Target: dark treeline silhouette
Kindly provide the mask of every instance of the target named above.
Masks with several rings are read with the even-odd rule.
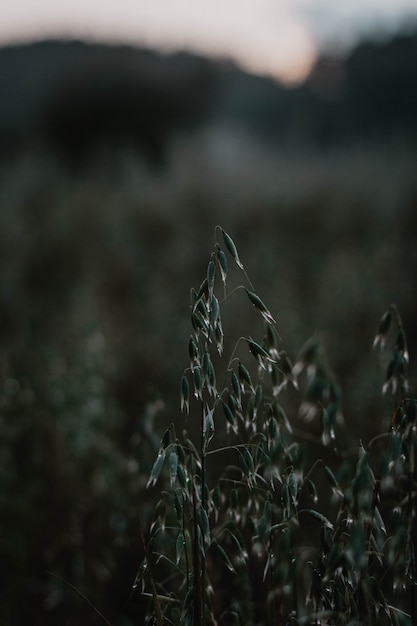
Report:
[[[98,147],[121,144],[137,148],[154,164],[163,163],[167,143],[174,132],[199,127],[209,122],[238,125],[271,141],[308,143],[324,148],[338,142],[372,140],[389,136],[403,136],[414,144],[417,138],[417,34],[402,34],[391,40],[362,43],[345,59],[326,56],[319,59],[306,81],[300,86],[290,89],[270,79],[245,73],[229,62],[209,60],[189,54],[162,55],[148,50],[71,42],[48,41],[0,49],[0,77],[3,95],[0,101],[0,128],[1,152],[4,156],[22,145],[47,145],[75,162],[85,159]]]
[[[186,128],[202,123],[210,106],[215,66],[204,59],[180,53],[169,58],[146,50],[98,45],[87,45],[80,42],[41,42],[24,46],[11,47],[0,51],[0,73],[4,96],[0,111],[0,135],[4,154],[25,144],[46,145],[62,153],[74,162],[89,156],[99,146],[124,144],[139,147],[153,164],[163,160],[164,148],[173,129]]]

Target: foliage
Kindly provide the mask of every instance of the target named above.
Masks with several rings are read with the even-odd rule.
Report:
[[[165,431],[147,483],[150,488],[163,479],[164,483],[144,547],[145,553],[133,586],[150,599],[148,623],[164,624],[335,624],[411,624],[416,622],[415,517],[415,460],[417,403],[411,393],[407,377],[408,353],[405,332],[395,305],[383,314],[373,346],[384,348],[388,337],[394,332],[393,351],[388,362],[383,392],[393,392],[392,414],[388,432],[375,437],[366,448],[361,441],[353,453],[343,446],[342,396],[317,338],[311,339],[302,347],[293,366],[285,349],[273,315],[252,286],[231,236],[217,226],[215,245],[200,288],[191,290],[190,313],[192,330],[188,344],[189,364],[181,378],[181,408],[187,424],[180,435],[178,423],[172,423]],[[248,335],[239,337],[227,357],[222,315],[230,299],[242,294],[259,315],[264,330],[259,339]],[[306,441],[297,426],[294,402],[289,418],[282,397],[290,392],[297,398],[299,421],[320,423],[323,455],[312,460],[306,459]],[[247,286],[239,284],[228,292],[230,259],[244,277]]]
[[[0,484],[2,531],[0,554],[2,564],[0,622],[13,626],[29,622],[34,626],[97,625],[97,616],[70,584],[86,596],[114,626],[142,625],[147,599],[128,592],[142,556],[138,514],[143,528],[148,528],[158,498],[158,487],[145,489],[161,433],[178,418],[178,388],[190,333],[184,307],[190,284],[199,284],[207,266],[206,234],[219,222],[234,236],[258,294],[268,294],[268,308],[277,315],[290,356],[316,329],[344,393],[343,410],[348,427],[342,434],[346,450],[362,438],[365,448],[388,425],[391,409],[387,395],[374,394],[379,384],[378,364],[369,341],[381,310],[393,299],[400,305],[411,355],[416,353],[414,281],[417,270],[415,156],[404,151],[363,151],[337,151],[327,154],[281,151],[273,153],[249,141],[233,143],[232,137],[215,134],[172,145],[169,169],[156,175],[127,149],[98,156],[81,175],[73,175],[52,153],[26,152],[0,165]],[[251,330],[256,341],[258,313],[254,306],[242,306],[247,296],[242,289],[221,306],[226,355],[234,348],[228,343]],[[317,419],[306,425],[291,418],[293,433],[303,436],[306,462],[319,456],[332,467],[332,448],[321,451],[317,442],[321,426]],[[280,395],[287,416],[294,416],[295,389]],[[209,481],[217,480],[214,470],[229,461],[219,456],[220,464],[208,463]],[[327,478],[317,467],[312,478],[318,487]],[[215,444],[224,445],[221,426],[216,423]],[[225,571],[223,591],[237,586]],[[234,272],[229,272],[228,291],[233,289]],[[255,560],[256,571],[261,582],[262,566]],[[218,361],[213,359],[219,381]]]
[[[0,105],[0,159],[8,160],[18,147],[47,145],[74,167],[87,164],[97,150],[107,144],[111,149],[124,144],[136,150],[155,166],[166,164],[168,144],[173,135],[212,124],[223,128],[232,124],[275,146],[299,144],[304,146],[333,147],[337,145],[378,141],[383,137],[401,141],[415,147],[417,135],[415,111],[417,105],[416,78],[416,62],[417,38],[415,25],[410,24],[390,40],[371,39],[360,44],[344,58],[340,55],[321,55],[304,84],[289,88],[265,77],[251,75],[223,60],[206,59],[189,53],[163,54],[140,48],[65,41],[43,41],[0,48],[0,74],[2,78],[3,95]]]

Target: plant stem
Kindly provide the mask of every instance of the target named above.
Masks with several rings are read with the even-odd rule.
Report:
[[[414,537],[413,528],[414,518],[412,506],[413,493],[412,490],[414,474],[414,464],[415,459],[414,454],[414,443],[412,439],[410,443],[409,460],[409,487],[408,491],[409,513],[409,541],[411,541],[412,558],[411,565],[411,575],[412,579],[411,584],[411,620],[412,624],[416,624],[417,617],[416,598],[417,585],[415,559],[416,561],[416,551],[414,542],[412,538]]]
[[[206,513],[206,500],[205,496],[206,486],[206,460],[204,422],[205,418],[204,414],[205,398],[203,394],[203,399],[201,417],[201,507]],[[206,574],[206,570],[205,547],[204,549],[201,565],[201,598],[202,620],[202,625],[205,626],[205,596]],[[203,538],[203,546],[205,546],[205,538]]]
[[[192,492],[193,496],[193,520],[194,526],[193,549],[193,570],[194,574],[193,578],[194,590],[193,619],[193,626],[201,626],[202,611],[201,610],[201,579],[199,551],[198,530],[197,508],[196,501],[196,490],[194,487]]]

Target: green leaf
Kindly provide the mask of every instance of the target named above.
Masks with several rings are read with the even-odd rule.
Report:
[[[202,358],[201,363],[201,374],[204,379],[207,377],[208,367],[208,365],[210,361],[210,356],[208,351],[205,351]]]
[[[194,389],[194,396],[198,399],[202,400],[202,382],[201,369],[199,366],[195,366],[192,372],[193,373]]]
[[[266,327],[266,334],[265,339],[267,343],[269,348],[274,349],[276,349],[276,335],[273,328],[272,328],[270,324],[269,323]]]
[[[229,408],[233,415],[234,416],[236,416],[237,410],[237,402],[235,398],[232,394],[229,393],[227,399]]]
[[[258,383],[255,390],[254,401],[254,405],[256,409],[259,409],[263,399],[263,390],[262,383],[258,382]]]
[[[176,564],[178,565],[180,562],[182,554],[185,552],[185,541],[183,533],[179,533],[177,537],[176,544]]]
[[[282,502],[285,514],[284,517],[287,518],[290,516],[291,510],[291,501],[288,484],[286,482],[283,486],[282,491]]]
[[[211,395],[216,395],[217,391],[216,386],[216,376],[214,366],[210,359],[209,361],[207,375],[207,384],[208,390]]]
[[[221,496],[221,491],[219,486],[217,485],[213,490],[212,495],[212,499],[214,506],[218,509],[220,508],[222,499]]]
[[[377,531],[386,537],[387,533],[385,525],[378,507],[375,507],[374,512],[374,526]]]
[[[179,523],[182,523],[183,513],[183,497],[181,489],[176,489],[174,497],[174,506],[176,511],[177,517]]]
[[[316,363],[319,357],[320,349],[320,345],[317,338],[313,337],[306,341],[302,347],[298,355],[296,363],[293,368],[293,374],[296,376],[303,370],[305,366]]]
[[[233,431],[237,433],[237,427],[236,420],[230,408],[227,404],[223,404],[223,411],[227,421],[233,430]]]
[[[241,406],[241,389],[238,378],[235,372],[233,370],[231,376],[232,388],[236,398],[239,405],[240,408]]]
[[[297,483],[294,471],[291,471],[288,477],[288,483],[289,493],[293,501],[294,502],[295,502],[297,498],[298,490]]]
[[[407,344],[404,330],[401,326],[398,331],[395,347],[401,352],[403,352],[406,348],[406,344]]]
[[[278,435],[278,425],[277,421],[274,417],[270,417],[268,421],[267,427],[268,431],[268,437],[270,440],[274,440]]]
[[[238,366],[238,374],[242,389],[243,392],[244,390],[244,385],[245,383],[250,387],[248,388],[253,389],[253,386],[249,372],[245,366],[239,361]]]
[[[332,488],[338,491],[339,492],[341,491],[338,483],[333,473],[327,465],[325,465],[324,468],[325,473],[328,481]]]
[[[266,499],[264,505],[264,512],[263,514],[268,528],[270,528],[271,522],[271,503],[269,499]]]
[[[170,442],[171,436],[171,424],[166,430],[161,440],[161,449],[166,449]]]
[[[253,474],[255,471],[254,461],[250,450],[247,448],[245,448],[244,453],[244,457],[248,467],[251,474]]]
[[[243,548],[238,538],[234,533],[229,530],[229,536],[235,550],[239,558],[244,562],[248,557],[247,553],[246,552]]]
[[[270,529],[270,524],[268,524],[267,520],[263,514],[258,521],[256,525],[256,536],[261,540],[267,539],[269,537]]]
[[[219,556],[222,561],[229,571],[233,573],[236,573],[235,569],[227,554],[223,548],[218,543],[214,543],[213,545]]]
[[[325,516],[318,512],[314,510],[308,509],[306,509],[306,511],[309,515],[313,517],[319,521],[324,525],[330,529],[333,530],[333,525]]]
[[[269,456],[268,455],[264,449],[263,443],[267,441],[264,435],[262,435],[265,441],[261,441],[259,445],[256,448],[256,465],[259,466],[262,464],[268,464],[270,460]]]
[[[234,511],[235,510],[238,508],[239,503],[239,499],[238,492],[236,488],[233,488],[231,491],[230,496],[230,501],[231,507]]]
[[[221,279],[225,285],[226,281],[228,270],[228,265],[227,258],[224,252],[218,246],[217,251],[217,257],[220,269]]]
[[[179,464],[177,470],[177,475],[179,483],[180,484],[182,489],[186,489],[187,485],[187,480],[185,472],[183,466]]]
[[[189,413],[189,403],[190,391],[188,379],[185,375],[183,375],[181,381],[181,411],[184,412]]]
[[[223,344],[224,336],[221,324],[220,316],[214,328],[214,337],[217,351],[220,357],[223,353]]]
[[[166,511],[166,502],[164,498],[161,498],[157,503],[154,510],[153,515],[153,520],[151,526],[151,533],[159,520],[162,529],[166,528],[165,527]],[[149,542],[148,549],[148,555],[152,551]],[[152,536],[151,541],[154,539]]]
[[[309,478],[307,478],[307,484],[310,495],[313,499],[313,500],[316,504],[318,501],[318,495],[316,486],[314,482]]]
[[[178,457],[175,451],[172,451],[169,458],[169,463],[170,483],[171,487],[173,487],[176,481],[177,475],[178,461]]]
[[[186,595],[185,596],[182,608],[180,619],[180,623],[184,622],[183,621],[187,620],[187,616],[191,616],[192,618],[192,612],[191,610],[193,605],[194,593],[194,588],[192,585],[187,591]]]
[[[196,310],[191,313],[191,319],[193,327],[197,333],[198,329],[202,330],[204,335],[207,335],[209,326],[209,322],[208,321],[199,310]]]
[[[210,303],[210,319],[214,327],[218,322],[220,317],[220,306],[217,298],[214,294],[211,296]]]
[[[241,454],[239,458],[241,466],[245,476],[247,479],[249,488],[251,489],[255,486],[256,482],[256,478],[254,462],[251,452],[246,448],[243,454]]]
[[[142,582],[142,593],[144,589],[144,576],[148,569],[148,565],[146,556],[140,565],[133,584],[133,589],[136,589],[139,583]]]
[[[351,565],[358,571],[359,571],[366,567],[368,560],[368,556],[366,550],[366,545],[367,541],[362,521],[356,521],[352,526],[350,533],[350,539],[345,551],[346,558]]]
[[[390,308],[384,314],[381,319],[379,325],[377,334],[374,340],[373,348],[380,344],[382,348],[385,344],[386,336],[390,328],[391,323],[392,319],[392,313]]]
[[[273,414],[275,418],[276,418],[278,422],[283,422],[286,429],[289,433],[292,433],[292,428],[286,413],[281,405],[276,402],[274,402],[272,406]]]
[[[199,514],[199,525],[203,536],[204,542],[206,546],[210,545],[210,529],[208,516],[206,510],[203,508],[201,508]]]
[[[252,354],[263,368],[266,369],[263,360],[273,361],[267,351],[263,348],[256,342],[250,339],[246,339],[249,349]]]
[[[151,471],[150,477],[147,484],[147,488],[156,484],[157,481],[163,466],[165,458],[165,452],[160,452],[162,453],[159,453],[155,461]]]
[[[241,453],[239,456],[239,462],[241,466],[243,473],[246,478],[249,478],[250,472],[249,468],[246,462],[245,458]]]
[[[196,301],[198,301],[204,296],[206,299],[208,296],[208,281],[207,276],[202,282],[196,296]]]
[[[211,296],[213,291],[215,279],[216,269],[215,262],[211,259],[208,264],[207,275],[207,279],[209,295]]]
[[[409,424],[413,424],[416,422],[417,412],[417,403],[415,399],[411,398],[409,398],[406,402],[406,417],[407,421]]]
[[[263,302],[256,293],[252,292],[245,288],[245,290],[251,302],[257,310],[259,310],[266,322],[269,324],[276,323],[272,315]]]
[[[184,439],[187,449],[188,447],[189,452],[191,452],[195,459],[199,460],[199,455],[197,450],[194,444],[190,439],[185,436],[186,433],[186,431],[184,431],[184,435],[185,437]]]
[[[275,563],[275,557],[274,555],[271,551],[268,555],[265,565],[263,573],[263,577],[262,579],[264,583],[265,581],[269,571],[272,568]]]
[[[214,436],[214,429],[215,429],[213,416],[214,412],[214,409],[209,409],[206,406],[206,412],[204,418],[204,428],[203,433],[204,439],[204,443],[205,449],[208,444]]]
[[[191,366],[193,366],[194,362],[198,359],[199,351],[195,340],[193,335],[191,335],[189,341],[188,347],[190,362]]]
[[[237,249],[232,239],[228,233],[222,229],[221,230],[223,237],[224,242],[227,249],[238,266],[243,270],[243,265],[240,260],[238,254]]]

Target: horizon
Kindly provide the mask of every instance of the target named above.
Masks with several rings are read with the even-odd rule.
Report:
[[[226,5],[219,0],[213,0],[209,8],[194,0],[178,0],[174,3],[158,0],[149,5],[142,1],[120,0],[116,12],[113,2],[105,0],[99,4],[94,0],[73,0],[70,6],[66,1],[57,6],[50,0],[40,0],[34,7],[29,0],[4,0],[0,9],[0,46],[23,44],[43,40],[79,40],[84,42],[143,47],[166,53],[184,51],[208,57],[229,59],[242,69],[289,84],[298,84],[307,77],[319,55],[324,52],[345,53],[363,38],[389,37],[411,25],[417,26],[417,4],[412,0],[388,0],[352,2],[349,7],[333,7],[330,0],[296,0],[291,4],[274,0],[230,0]]]

